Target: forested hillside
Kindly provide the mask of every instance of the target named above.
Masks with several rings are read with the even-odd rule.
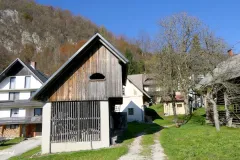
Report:
[[[97,32],[104,36],[108,40],[117,48],[129,58],[131,59],[131,66],[134,66],[134,69],[130,69],[130,73],[139,73],[143,72],[143,64],[141,51],[137,45],[129,43],[124,37],[118,36],[118,37],[108,31],[103,27],[98,26],[89,20],[79,16],[73,16],[70,11],[60,9],[36,4],[36,2],[31,0],[0,0],[0,56],[0,72],[14,59],[18,57],[25,61],[36,61],[39,69],[49,75],[55,71],[78,49],[92,36]]]

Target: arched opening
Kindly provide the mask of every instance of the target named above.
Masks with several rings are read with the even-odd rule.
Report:
[[[92,80],[105,80],[105,76],[103,74],[99,73],[95,73],[93,74],[89,77],[91,81]]]

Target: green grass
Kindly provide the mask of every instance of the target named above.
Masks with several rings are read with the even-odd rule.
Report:
[[[217,132],[215,128],[204,124],[205,120],[203,116],[205,112],[204,109],[198,109],[193,115],[191,119],[188,123],[184,125],[179,128],[173,127],[164,129],[161,133],[160,140],[165,152],[170,160],[180,159],[189,160],[216,160],[225,160],[232,159],[230,160],[239,159],[240,155],[240,133],[240,129],[236,129],[224,127],[221,127],[221,131]]]
[[[14,160],[27,159],[40,152],[41,152],[41,147],[39,146],[35,148],[24,153],[19,156],[16,156],[9,159],[10,160]]]
[[[165,116],[164,113],[164,108],[162,104],[156,104],[158,105],[154,105],[150,107],[149,108],[154,110],[159,116],[158,118],[154,120],[154,124],[155,123],[162,126],[169,126],[174,125],[174,116]],[[188,116],[182,115],[178,115],[178,119],[183,119],[188,118]]]
[[[165,154],[167,155],[170,160],[214,160],[229,160],[227,159],[235,160],[239,159],[240,155],[240,129],[236,129],[224,127],[221,127],[221,131],[217,132],[215,128],[211,126],[205,124],[205,110],[202,108],[195,111],[188,123],[184,125],[177,129],[175,126],[163,129],[160,134],[160,141],[164,149]],[[46,160],[55,159],[55,160],[62,159],[70,159],[91,160],[95,159],[100,160],[116,160],[121,156],[127,153],[129,145],[139,133],[145,133],[142,139],[141,144],[143,146],[142,155],[148,156],[151,154],[151,150],[150,146],[154,143],[154,134],[162,128],[158,125],[165,125],[174,124],[172,116],[165,117],[163,114],[163,109],[162,105],[156,105],[151,107],[151,109],[157,112],[160,118],[154,120],[155,123],[151,124],[145,124],[134,122],[128,124],[128,129],[124,133],[120,140],[120,145],[116,147],[112,148],[96,150],[65,153],[45,155],[35,157],[32,159],[42,159]],[[40,147],[13,158],[13,160],[22,159],[28,159],[34,154],[40,151]],[[185,116],[180,116],[177,118],[181,119],[190,118]]]
[[[123,144],[130,144],[138,134],[142,133],[151,134],[154,132],[157,132],[155,131],[160,130],[160,126],[156,124],[149,124],[134,122],[130,122],[132,123],[128,123],[128,128],[120,138],[120,142],[123,141]]]
[[[150,156],[151,154],[151,145],[155,144],[154,143],[154,134],[147,134],[143,136],[142,139],[141,144],[142,148],[141,153],[143,156]]]
[[[19,142],[23,141],[23,138],[21,137],[17,137],[19,138],[16,138],[8,140],[4,143],[0,145],[0,150],[6,149],[11,147],[16,144],[21,143]]]
[[[116,160],[122,155],[127,153],[128,149],[126,146],[122,146],[118,147],[105,149],[86,151],[72,152],[56,154],[52,154],[39,156],[31,158],[30,157],[34,154],[40,151],[40,147],[38,147],[23,154],[22,155],[11,158],[10,160],[25,160],[29,159],[44,160],[63,160],[61,159],[68,160],[110,160]]]
[[[135,122],[133,122],[128,124],[128,128],[120,139],[121,144],[115,147],[106,149],[92,150],[86,151],[72,152],[55,154],[41,155],[32,156],[41,151],[40,147],[34,148],[34,149],[24,153],[20,156],[12,157],[11,160],[22,160],[29,159],[33,156],[34,157],[30,159],[49,160],[51,159],[56,160],[62,160],[62,159],[66,160],[70,159],[79,160],[116,160],[121,156],[127,153],[128,151],[128,147],[134,139],[139,133],[146,133],[146,135],[151,134],[161,128],[157,125],[155,124],[146,124]]]

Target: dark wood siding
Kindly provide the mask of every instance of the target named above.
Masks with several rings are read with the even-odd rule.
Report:
[[[91,100],[108,100],[109,97],[122,97],[122,66],[119,62],[118,58],[113,55],[107,48],[100,43],[96,43],[94,47],[92,45],[91,49],[87,50],[88,53],[83,57],[86,59],[79,59],[79,61],[76,60],[72,62],[74,66],[68,69],[69,75],[67,76],[61,76],[61,78],[66,78],[61,80],[54,82],[58,84],[54,91],[52,95],[50,95],[49,101],[68,101]],[[105,76],[105,80],[90,80],[90,76],[95,73],[100,73]]]

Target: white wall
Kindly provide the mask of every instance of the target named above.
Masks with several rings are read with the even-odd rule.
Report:
[[[19,98],[21,100],[26,100],[30,98],[31,92],[23,91],[21,93],[20,91]]]
[[[9,99],[9,94],[10,93],[6,92],[1,93],[0,91],[0,101],[7,100]]]
[[[124,97],[133,96],[143,96],[143,93],[137,88],[127,79],[126,85],[125,88],[125,93]]]
[[[41,107],[28,107],[26,108],[19,108],[19,113],[18,117],[30,117],[34,116],[34,108],[43,108]],[[2,108],[4,109],[0,109],[0,118],[3,118],[10,117],[11,109],[12,108]]]
[[[31,76],[31,83],[30,87],[33,88],[40,88],[42,85],[39,80],[38,81],[35,77]]]
[[[24,88],[25,82],[25,76],[16,76],[16,81],[15,88],[17,91],[15,92],[20,92],[19,95],[19,100],[26,100],[30,98],[31,93],[32,92],[28,90],[30,89],[36,89],[40,88],[42,84],[33,76],[31,76],[30,84],[30,88],[26,89]],[[7,90],[5,91],[0,92],[0,101],[7,100],[9,100],[9,97],[10,77],[6,77],[0,84],[0,90]],[[14,89],[11,89],[11,92],[14,92]],[[22,91],[19,91],[20,90]]]
[[[129,122],[134,121],[143,121],[144,119],[143,99],[143,93],[128,80],[127,80],[125,88],[125,95],[123,97],[123,104],[117,107],[120,107],[120,112],[127,112],[127,118]],[[128,110],[129,108],[133,108],[134,112],[134,115],[130,115],[128,114]]]
[[[19,113],[18,117],[25,117],[26,111],[26,109],[22,108],[19,109]]]
[[[25,81],[25,77],[28,76],[28,75],[24,76],[12,76],[17,78],[16,79],[15,89],[24,89]],[[33,89],[40,88],[42,84],[41,85],[40,81],[38,81],[35,77],[31,76],[30,84],[30,88]],[[0,88],[1,90],[5,90],[9,89],[10,85],[10,77],[6,77],[0,84]]]
[[[185,111],[184,102],[177,102],[175,103],[176,113],[177,115],[181,114],[185,114],[186,112]],[[172,103],[164,103],[164,115],[166,116],[173,115],[173,112]],[[182,105],[182,107],[177,107],[178,104]]]
[[[9,109],[1,109],[0,112],[0,118],[10,117],[11,110]]]
[[[11,108],[8,108],[4,109],[0,109],[0,118],[3,118],[12,117],[10,116],[11,112]],[[17,117],[25,117],[26,113],[26,109],[22,108],[19,108],[19,113]]]

